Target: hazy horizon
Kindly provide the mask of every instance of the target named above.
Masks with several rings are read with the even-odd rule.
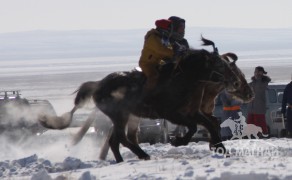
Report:
[[[149,29],[141,29],[139,30],[114,30],[108,31],[104,30],[70,31],[33,31],[17,33],[10,33],[0,34],[0,76],[1,90],[10,89],[8,90],[18,89],[22,90],[23,96],[28,98],[47,99],[53,102],[56,109],[62,111],[66,108],[71,107],[73,96],[71,95],[79,86],[82,82],[93,80],[99,80],[111,72],[122,71],[129,71],[138,65],[139,58],[143,44],[145,32]],[[228,52],[232,52],[237,54],[239,58],[237,64],[244,73],[248,82],[253,74],[254,68],[259,65],[264,66],[273,82],[286,82],[291,80],[292,60],[292,46],[291,48],[292,36],[291,29],[261,29],[231,28],[207,28],[198,27],[194,28],[188,28],[186,32],[186,36],[192,48],[204,48],[211,51],[211,47],[202,47],[200,42],[201,34],[206,38],[214,41],[221,54]]]
[[[39,59],[81,58],[124,56],[139,56],[144,42],[144,36],[149,29],[130,29],[128,30],[92,30],[58,31],[31,31],[8,33],[0,33],[0,60],[26,60]],[[268,53],[272,56],[285,56],[285,54],[292,52],[291,41],[292,43],[292,28],[270,29],[272,28],[228,28],[190,27],[186,29],[186,37],[191,47],[199,49],[204,48],[210,50],[210,48],[201,46],[201,35],[208,39],[214,41],[220,53],[233,52],[241,56],[252,56],[261,55],[262,52]]]

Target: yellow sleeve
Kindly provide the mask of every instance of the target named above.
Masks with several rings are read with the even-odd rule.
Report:
[[[155,35],[150,35],[146,40],[144,46],[145,44],[145,47],[153,52],[158,56],[164,58],[170,58],[174,56],[173,50],[165,46],[161,43],[161,38]]]

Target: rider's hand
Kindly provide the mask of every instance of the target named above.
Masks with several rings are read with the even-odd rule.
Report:
[[[187,48],[184,46],[182,45],[178,48],[178,52],[183,52],[187,51]]]
[[[186,47],[182,45],[183,46],[179,46],[178,50],[177,48],[177,53],[175,53],[179,56],[181,56],[185,54],[187,50],[187,48]]]

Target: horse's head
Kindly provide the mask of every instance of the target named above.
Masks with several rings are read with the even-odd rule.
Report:
[[[206,57],[210,71],[211,71],[210,75],[209,80],[213,82],[223,83],[228,92],[233,92],[239,89],[241,85],[241,80],[233,70],[228,61],[223,60],[222,56],[219,55],[218,50],[213,42],[202,37],[203,45],[212,45],[214,50],[214,51],[207,56]]]
[[[200,50],[190,49],[186,54],[177,64],[173,74],[176,75],[180,75],[181,78],[188,81],[185,82],[201,82],[214,83],[223,84],[226,89],[230,92],[236,91],[241,85],[240,79],[237,76],[232,70],[228,62],[224,61],[218,53],[217,49],[212,41],[202,38],[204,45],[213,45],[214,49],[214,52],[210,52],[206,50],[202,49]]]
[[[236,64],[237,59],[238,59],[236,55],[233,53],[226,53],[220,56],[224,59],[224,61],[228,62],[233,72],[237,75],[240,80],[241,83],[239,88],[237,88],[237,90],[230,92],[228,92],[238,99],[242,101],[244,102],[242,103],[247,103],[251,101],[254,97],[254,92],[246,80],[245,76]]]

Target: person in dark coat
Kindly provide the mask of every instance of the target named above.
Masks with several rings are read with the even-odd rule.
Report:
[[[239,114],[237,113],[241,112],[241,108],[242,102],[238,100],[237,100],[230,94],[225,90],[223,90],[219,95],[219,97],[222,103],[223,107],[223,114],[222,118],[223,118],[221,123],[228,119],[236,120],[240,118]],[[226,140],[230,139],[233,135],[233,131],[232,133],[229,127],[223,127],[220,132],[222,141],[223,140]]]
[[[253,124],[262,128],[264,134],[268,134],[268,130],[265,116],[266,112],[266,93],[265,93],[268,86],[268,84],[271,80],[271,78],[265,74],[267,74],[267,73],[262,66],[257,66],[254,72],[254,76],[250,79],[253,81],[248,84],[253,88],[255,94],[255,98],[248,104],[248,114],[247,123],[249,124]]]
[[[292,80],[291,82],[287,84],[284,91],[282,103],[282,107],[281,111],[285,118],[286,116],[287,118],[287,123],[286,127],[288,134],[289,137],[292,137]],[[287,108],[287,112],[286,110]]]

